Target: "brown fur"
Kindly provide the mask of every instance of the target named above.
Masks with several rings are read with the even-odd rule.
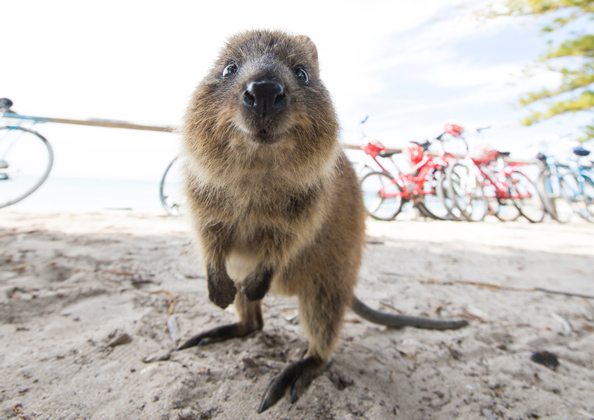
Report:
[[[231,38],[212,71],[195,92],[184,123],[184,150],[189,159],[188,184],[189,204],[206,264],[222,270],[231,253],[237,252],[274,269],[273,283],[277,292],[299,296],[301,319],[311,343],[310,353],[328,359],[335,344],[345,308],[349,306],[356,281],[364,238],[364,212],[359,186],[354,172],[339,147],[337,139],[338,124],[329,95],[319,79],[316,47],[308,38],[289,36],[279,32],[246,32]],[[237,120],[243,113],[238,97],[243,90],[243,81],[255,78],[266,61],[273,64],[285,83],[291,103],[274,127],[281,139],[275,144],[263,144],[256,142]],[[248,68],[231,81],[221,79],[222,71],[231,59]],[[303,88],[290,70],[297,66],[306,66],[311,83]],[[236,295],[236,301],[245,298],[241,293]]]
[[[309,340],[309,350],[304,360],[288,368],[270,385],[260,411],[277,402],[287,387],[293,387],[293,401],[330,357],[336,344],[345,311],[352,303],[364,242],[365,214],[358,180],[337,139],[338,123],[329,95],[319,77],[317,49],[309,38],[275,31],[252,31],[233,36],[222,51],[212,70],[197,88],[186,114],[183,129],[183,148],[187,161],[187,188],[188,204],[205,262],[211,300],[223,308],[234,302],[239,318],[238,323],[200,334],[180,348],[240,336],[262,328],[261,300],[270,287],[276,292],[298,297],[300,322]],[[287,105],[275,116],[259,118],[241,102],[250,81],[277,80],[283,87]],[[224,69],[231,63],[236,63],[236,73],[225,75]],[[296,76],[301,67],[308,73],[309,83]],[[264,129],[267,136],[258,135]]]

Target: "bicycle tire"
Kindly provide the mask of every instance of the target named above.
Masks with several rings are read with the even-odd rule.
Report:
[[[521,215],[520,211],[515,205],[511,199],[503,199],[498,197],[488,198],[489,208],[490,212],[500,221],[505,222],[516,221]]]
[[[588,216],[588,222],[594,222],[594,182],[591,178],[586,175],[582,175],[584,179],[584,184],[583,193],[586,204],[586,209]]]
[[[585,220],[589,222],[594,222],[594,218],[590,212],[592,204],[588,199],[585,186],[587,183],[586,179],[592,182],[590,178],[582,175],[584,182],[582,183],[578,180],[575,174],[566,174],[562,179],[567,190],[571,189],[571,199],[575,213],[576,213]]]
[[[544,204],[546,210],[554,220],[563,224],[568,223],[572,218],[574,211],[570,200],[562,187],[561,179],[557,179],[558,185],[558,193],[553,186],[553,182],[550,171],[545,168],[539,174],[536,185]]]
[[[455,205],[453,201],[449,196],[447,191],[448,189],[446,185],[447,181],[447,175],[440,178],[436,191],[439,198],[446,209],[451,219],[452,220],[459,221],[466,220],[462,215],[459,210]]]
[[[472,222],[485,220],[484,219],[488,211],[488,204],[480,182],[476,178],[472,183],[470,178],[472,175],[468,167],[459,163],[448,167],[447,173],[448,179],[448,193],[465,220]]]
[[[398,185],[393,177],[383,172],[373,172],[364,176],[361,182],[361,187],[363,194],[364,205],[369,215],[378,220],[390,221],[395,219],[402,209],[403,199],[401,194],[402,190]],[[382,193],[388,188],[389,192],[394,197],[382,197]]]
[[[165,211],[172,216],[180,216],[184,214],[184,201],[179,191],[176,193],[180,196],[173,200],[166,190],[168,184],[175,184],[179,182],[176,180],[172,180],[174,169],[179,164],[178,157],[175,157],[167,166],[161,179],[159,187],[159,195],[160,201]]]
[[[503,222],[514,221],[518,219],[521,215],[518,209],[510,198],[503,198],[499,196],[497,189],[486,177],[481,183],[484,195],[487,201],[487,206],[488,214],[494,216],[499,220]]]
[[[425,211],[428,216],[436,220],[451,220],[452,218],[447,208],[439,196],[437,192],[439,185],[441,179],[445,178],[445,171],[440,170],[428,175],[432,178],[425,181],[425,185],[435,186],[432,190],[432,194],[427,194],[423,195],[422,200],[416,204],[421,212]]]
[[[567,198],[571,205],[573,212],[586,220],[590,219],[587,214],[586,205],[582,197],[582,189],[580,184],[576,176],[572,173],[567,173],[562,176],[560,180],[561,185],[561,189]]]
[[[23,200],[39,188],[47,179],[53,166],[54,156],[53,150],[48,140],[36,131],[22,127],[2,126],[0,130],[0,143],[3,147],[0,151],[1,168],[7,172],[1,172],[0,185],[0,191],[5,191],[4,198],[0,198],[0,208],[7,207]],[[41,147],[42,153],[42,164],[35,160],[32,154],[32,146],[39,143]],[[23,168],[19,166],[19,158],[33,169],[35,175],[27,175],[22,172]],[[8,139],[9,134],[20,132],[14,139]],[[15,191],[14,197],[10,193],[11,189]],[[26,177],[32,178],[31,182],[27,182]],[[1,134],[4,130],[9,130],[3,135]],[[24,135],[26,140],[22,140]]]
[[[518,171],[513,171],[507,177],[513,203],[518,209],[522,216],[532,223],[539,223],[543,221],[545,213],[545,209],[544,204],[538,191],[535,184],[530,180],[526,174]],[[524,195],[528,194],[530,197],[519,197],[520,195]]]
[[[426,208],[422,202],[417,202],[413,204],[415,205],[414,206],[419,212],[420,216],[427,218],[434,219],[436,219]]]

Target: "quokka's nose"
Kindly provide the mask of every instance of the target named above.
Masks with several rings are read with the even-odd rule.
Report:
[[[287,100],[283,87],[279,82],[265,80],[264,81],[250,82],[243,94],[243,98],[242,102],[244,106],[261,118],[269,118],[276,114],[286,107]]]

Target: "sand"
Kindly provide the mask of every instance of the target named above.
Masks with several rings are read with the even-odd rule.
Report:
[[[204,274],[196,259],[185,219],[118,211],[84,214],[49,214],[2,209],[0,215],[0,418],[5,419],[422,419],[594,419],[594,299],[536,291],[535,287],[594,296],[594,225],[578,222],[568,225],[489,221],[475,224],[431,221],[368,222],[369,239],[357,293],[368,305],[385,311],[441,318],[467,318],[471,325],[461,330],[440,332],[410,329],[390,330],[361,320],[349,311],[333,361],[295,405],[286,397],[264,414],[255,412],[268,382],[290,361],[298,360],[308,347],[299,328],[296,300],[268,295],[264,303],[265,329],[247,338],[170,353],[176,343],[200,331],[235,320],[232,310],[223,311],[208,301]],[[530,360],[534,351],[548,351],[559,357],[556,369]]]

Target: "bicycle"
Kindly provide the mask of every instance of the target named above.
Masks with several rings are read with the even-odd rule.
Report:
[[[36,131],[22,126],[29,123],[32,127],[37,124],[47,122],[46,118],[19,115],[11,109],[13,102],[7,98],[0,98],[0,119],[5,125],[0,125],[0,208],[14,204],[24,199],[30,195],[42,185],[48,177],[53,165],[53,150],[48,140]]]
[[[590,222],[594,222],[594,183],[591,168],[587,168],[578,164],[578,160],[572,160],[565,165],[560,163],[555,157],[539,153],[537,158],[545,165],[538,176],[537,185],[547,211],[553,219],[561,223],[568,223],[575,212],[584,219]],[[591,153],[587,150],[579,147],[572,150],[574,155],[584,157]]]
[[[412,166],[408,172],[401,171],[395,163],[398,173],[392,174],[376,160],[378,156],[391,158],[395,154],[400,152],[387,152],[381,144],[370,142],[362,146],[363,150],[372,157],[382,170],[370,173],[364,176],[361,182],[365,207],[370,215],[379,220],[393,220],[400,212],[405,201],[413,201],[419,212],[425,216],[443,220],[448,218],[447,210],[443,206],[437,196],[436,189],[443,174],[444,169],[448,164],[448,160],[454,157],[450,154],[445,152],[443,148],[443,135],[452,133],[447,130],[431,141],[427,140],[423,143],[410,142],[402,152],[410,161]],[[429,148],[436,140],[442,143],[441,151],[439,156],[433,156],[426,153]]]
[[[446,171],[446,175],[440,181],[437,191],[440,198],[453,220],[462,221],[482,221],[486,216],[488,209],[482,198],[482,187],[473,184],[474,190],[461,193],[460,180],[460,175],[465,175],[464,172],[474,172],[474,164],[470,156],[470,148],[466,137],[462,135],[464,128],[460,126],[456,126],[458,129],[456,134],[464,144],[465,150],[465,156],[449,166]],[[459,208],[461,197],[467,200],[463,207],[467,210],[462,212]],[[476,128],[475,132],[480,136],[482,131],[490,128],[490,126]]]
[[[450,168],[452,168],[456,163],[469,164],[469,147],[467,139],[463,134],[465,131],[464,127],[454,124],[446,124],[445,131],[463,142],[465,149],[465,158],[450,162],[446,171],[445,176],[442,176],[439,181],[436,191],[439,198],[443,205],[446,209],[451,219],[457,221],[468,221],[468,215],[462,213],[455,204],[454,200],[450,194],[451,188],[449,184],[452,177]],[[480,134],[482,130],[488,129],[489,127],[476,128],[476,132]],[[473,211],[470,216],[471,221],[475,219],[477,212]],[[484,216],[479,214],[478,220],[482,220]],[[450,172],[450,176],[446,175]],[[473,205],[473,209],[477,209]]]
[[[527,175],[516,169],[526,163],[505,163],[503,158],[509,156],[510,152],[500,152],[489,147],[489,145],[479,149],[479,153],[469,157],[473,165],[459,163],[449,168],[446,176],[450,176],[449,193],[460,212],[469,220],[483,220],[471,217],[477,203],[482,203],[481,206],[489,211],[483,211],[483,219],[487,212],[504,221],[514,220],[521,215],[534,224],[544,220],[545,210],[542,200],[534,184]]]

